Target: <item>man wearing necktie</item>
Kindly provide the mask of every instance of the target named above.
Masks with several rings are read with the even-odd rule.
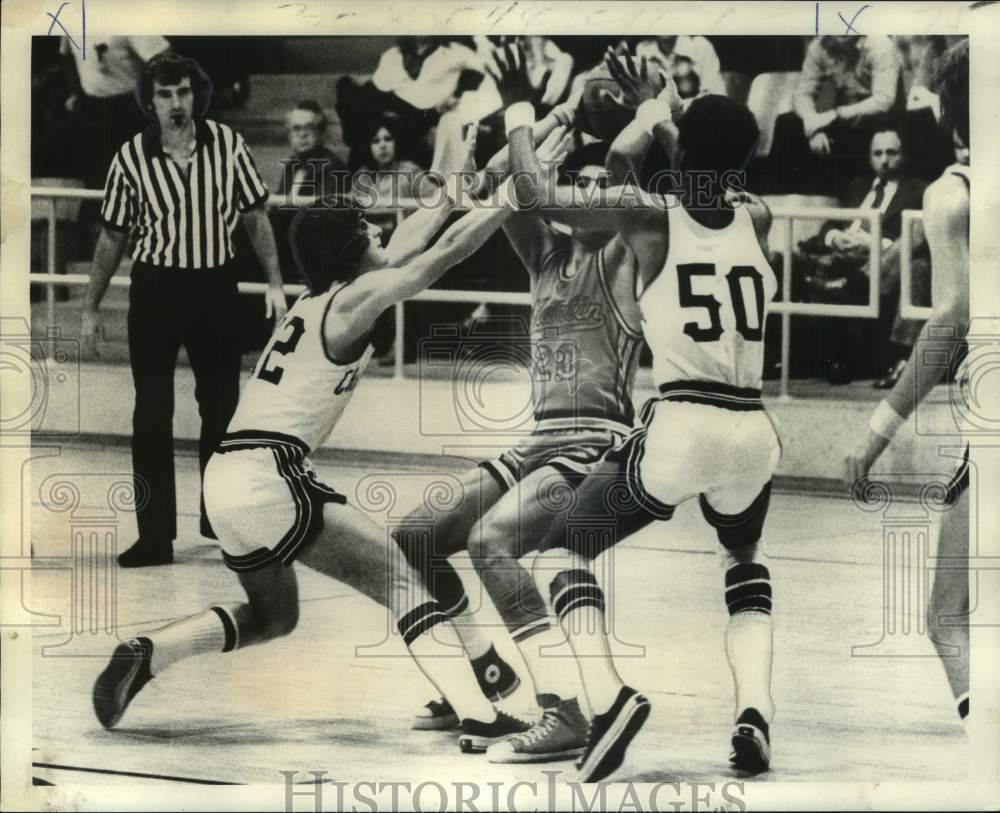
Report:
[[[903,210],[921,210],[925,182],[908,174],[903,144],[897,128],[885,126],[874,133],[869,150],[869,163],[874,176],[860,176],[852,179],[840,204],[844,208],[874,209],[881,213],[881,237],[880,316],[875,337],[865,336],[865,326],[851,320],[833,319],[826,330],[832,346],[826,360],[831,383],[847,383],[856,372],[851,361],[870,356],[868,349],[860,356],[850,350],[868,347],[873,338],[885,357],[878,361],[889,371],[875,386],[890,385],[899,372],[899,362],[907,357],[921,323],[901,319],[898,314],[899,280],[899,242]],[[800,250],[814,258],[811,287],[823,289],[819,301],[860,303],[867,302],[869,266],[872,238],[867,219],[858,218],[846,225],[843,221],[826,221],[817,236],[800,245]],[[918,225],[912,234],[914,250],[912,296],[917,305],[929,299],[929,262],[922,232]]]

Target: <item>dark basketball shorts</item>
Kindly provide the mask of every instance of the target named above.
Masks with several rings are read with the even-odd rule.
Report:
[[[479,465],[490,473],[505,492],[530,474],[544,467],[554,468],[575,484],[587,476],[595,465],[609,453],[621,446],[631,428],[622,424],[620,429],[591,428],[559,429],[537,429],[514,446],[495,459],[483,462]]]

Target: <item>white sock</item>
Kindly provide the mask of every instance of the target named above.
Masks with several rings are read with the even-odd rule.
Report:
[[[228,607],[214,607],[192,616],[179,620],[157,630],[138,636],[148,638],[153,645],[150,667],[151,674],[156,675],[179,660],[199,654],[218,653],[236,648],[238,644],[234,614],[236,605]]]
[[[773,639],[771,614],[761,612],[739,612],[729,618],[724,642],[734,682],[736,697],[736,716],[749,707],[756,708],[769,724],[773,716],[774,709],[770,691]]]
[[[568,700],[577,696],[579,689],[579,675],[565,634],[560,625],[550,625],[542,631],[516,641],[519,650],[532,677],[537,694],[557,695],[561,700]]]
[[[583,606],[570,611],[561,618],[561,626],[573,650],[592,715],[602,714],[612,707],[624,684],[615,667],[610,647],[604,627],[605,619],[603,610],[590,606]]]
[[[470,659],[476,659],[486,654],[492,644],[489,638],[484,634],[482,626],[475,614],[467,608],[451,617],[452,622]]]
[[[421,671],[451,705],[460,719],[472,719],[491,723],[496,717],[496,712],[491,702],[483,695],[471,665],[462,651],[463,645],[458,633],[436,601],[426,601],[402,615],[397,623],[406,645]]]

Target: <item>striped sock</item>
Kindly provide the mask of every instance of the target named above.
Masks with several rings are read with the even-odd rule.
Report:
[[[742,562],[730,566],[725,574],[726,601],[730,614],[725,636],[725,647],[735,687],[737,715],[749,708],[756,708],[767,722],[773,717],[773,704],[770,691],[773,641],[771,612],[772,604],[772,592],[768,568],[757,562]]]
[[[403,640],[421,671],[453,707],[460,719],[472,719],[484,722],[495,720],[496,713],[490,701],[484,697],[469,661],[464,655],[462,641],[447,615],[436,601],[430,600],[422,603],[402,615],[398,622],[398,628]]]

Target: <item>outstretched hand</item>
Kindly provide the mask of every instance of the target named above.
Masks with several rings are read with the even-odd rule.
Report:
[[[631,53],[620,54],[608,48],[605,57],[605,64],[611,76],[621,89],[619,93],[604,91],[603,95],[613,103],[625,110],[634,110],[645,101],[657,98],[667,87],[668,77],[658,69],[649,70],[649,64],[644,56],[637,64]]]
[[[505,45],[495,49],[486,64],[486,70],[495,81],[498,92],[505,107],[521,101],[534,102],[538,93],[529,79],[524,51],[519,43]]]
[[[536,149],[536,155],[547,176],[553,176],[572,150],[574,145],[574,134],[572,130],[561,125],[554,128],[541,144]]]

